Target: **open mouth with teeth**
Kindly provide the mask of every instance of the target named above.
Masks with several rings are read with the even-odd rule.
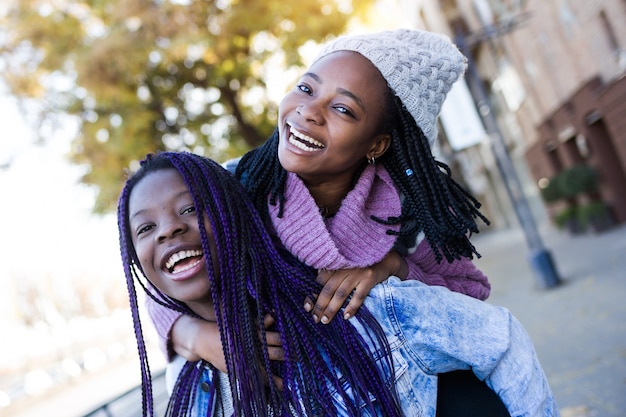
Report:
[[[313,152],[318,151],[325,148],[323,144],[313,138],[298,131],[294,127],[289,126],[289,143],[302,150],[309,152]]]
[[[203,253],[201,250],[182,250],[171,255],[165,264],[165,269],[169,272],[174,274],[183,272],[198,265],[202,261]]]

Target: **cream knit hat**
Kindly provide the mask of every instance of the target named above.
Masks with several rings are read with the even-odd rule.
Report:
[[[431,147],[437,138],[437,125],[436,121],[445,98],[454,83],[463,75],[467,65],[467,59],[445,35],[418,30],[399,29],[369,34],[342,36],[324,45],[315,61],[333,52],[345,50],[359,53],[372,62],[386,80],[389,86],[400,99],[430,142]]]

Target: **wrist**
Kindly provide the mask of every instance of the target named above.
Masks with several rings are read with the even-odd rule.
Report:
[[[392,251],[385,257],[390,267],[390,276],[392,275],[397,277],[403,280],[407,278],[408,274],[408,266],[404,258],[400,256],[397,252]]]
[[[218,324],[185,315],[183,315],[173,324],[170,337],[172,349],[179,355],[190,361],[196,361],[202,359],[212,362],[215,352],[215,339],[217,339],[219,349],[221,349]]]
[[[193,352],[206,361],[214,363],[216,356],[221,353],[221,342],[218,325],[214,322],[203,321],[198,323],[197,322],[196,336],[194,339],[193,348]]]

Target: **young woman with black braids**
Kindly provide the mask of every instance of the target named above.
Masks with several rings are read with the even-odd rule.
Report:
[[[465,71],[467,60],[447,38],[433,33],[410,30],[397,30],[366,35],[342,37],[327,44],[320,55],[280,104],[278,129],[264,145],[244,155],[236,168],[236,173],[268,224],[286,247],[301,260],[319,271],[317,280],[324,285],[320,294],[302,301],[316,322],[329,323],[339,311],[344,319],[351,318],[375,285],[391,276],[442,286],[482,300],[488,298],[490,287],[487,278],[470,260],[476,252],[469,238],[479,230],[475,218],[486,220],[478,211],[478,202],[453,180],[446,165],[434,159],[430,149],[437,136],[437,117],[447,93]],[[149,310],[170,357],[175,352],[189,359],[204,358],[223,369],[220,346],[217,342],[215,326],[173,313],[149,301]],[[488,398],[492,393],[482,390]],[[475,384],[480,390],[485,384]]]
[[[315,322],[301,307],[299,300],[321,291],[321,285],[315,281],[316,271],[297,260],[274,239],[240,184],[217,163],[191,153],[161,153],[142,160],[139,170],[129,178],[118,202],[118,221],[121,251],[142,368],[143,415],[153,415],[150,370],[141,330],[136,285],[140,285],[155,303],[186,315],[217,324],[227,370],[224,374],[203,360],[186,363],[179,375],[168,408],[166,416],[435,416],[437,372],[470,368],[498,392],[512,416],[555,416],[559,414],[529,338],[518,321],[506,310],[448,290],[440,286],[429,286],[415,280],[389,279],[374,288],[351,320],[334,320],[325,326]],[[270,335],[279,337],[284,353],[284,361],[277,363],[270,359]],[[281,385],[267,375],[279,376]]]

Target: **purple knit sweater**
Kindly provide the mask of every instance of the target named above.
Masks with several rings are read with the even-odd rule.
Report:
[[[305,263],[317,269],[345,269],[371,266],[381,261],[394,246],[397,236],[387,234],[386,230],[400,230],[398,225],[383,225],[373,220],[372,215],[384,219],[401,214],[400,197],[387,171],[380,165],[368,165],[354,188],[345,198],[339,211],[331,219],[322,217],[316,204],[303,182],[294,174],[288,173],[283,218],[277,218],[278,207],[269,205],[269,209],[275,231],[287,249]],[[410,250],[406,259],[409,271],[407,279],[416,279],[430,285],[438,285],[483,300],[489,296],[490,285],[486,276],[467,258],[449,263],[444,260],[440,264],[421,233],[415,247]],[[166,344],[172,325],[180,314],[157,304],[148,298],[147,309],[155,325],[164,349],[171,355],[171,349],[166,349]]]
[[[395,244],[396,236],[387,234],[386,229],[399,230],[399,226],[383,225],[371,219],[372,215],[382,219],[401,214],[400,197],[388,173],[382,165],[372,166],[368,165],[355,187],[344,199],[340,209],[332,218],[324,219],[320,214],[316,204],[303,182],[294,174],[288,174],[283,218],[277,218],[278,206],[270,206],[270,212],[276,232],[287,249],[302,261],[318,269],[344,269],[370,266],[381,261]],[[486,276],[467,258],[449,263],[445,261],[438,263],[430,247],[421,233],[415,246],[406,258],[409,269],[408,279],[416,279],[430,285],[440,285],[482,300],[489,296],[490,285]]]

